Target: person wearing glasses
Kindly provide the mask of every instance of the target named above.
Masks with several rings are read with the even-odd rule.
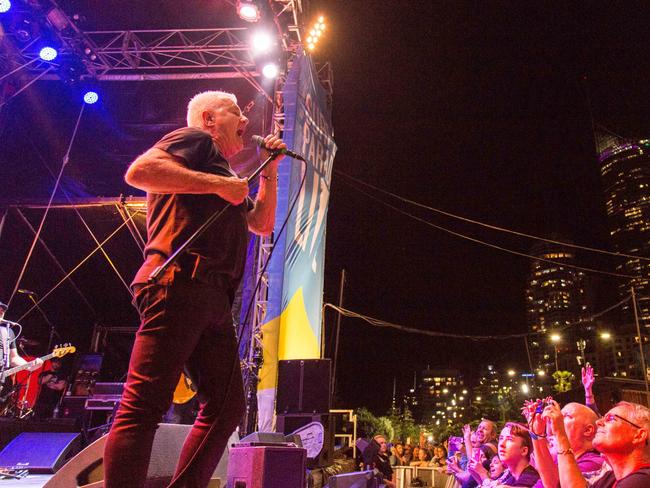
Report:
[[[580,488],[584,487],[597,488],[650,488],[650,447],[649,443],[650,427],[650,409],[638,404],[621,401],[596,422],[596,431],[593,441],[593,447],[602,454],[611,469],[588,481],[584,478],[580,470],[564,426],[564,418],[557,402],[551,400],[542,413],[542,418],[548,421],[556,437],[560,487]]]

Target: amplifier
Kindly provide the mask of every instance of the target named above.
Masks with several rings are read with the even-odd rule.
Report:
[[[105,383],[97,382],[94,387],[92,396],[88,397],[84,405],[85,410],[100,411],[113,411],[117,404],[120,402],[124,386],[124,383]]]

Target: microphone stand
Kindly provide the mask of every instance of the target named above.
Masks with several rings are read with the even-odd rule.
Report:
[[[164,263],[156,268],[151,274],[148,279],[148,283],[156,283],[160,277],[171,265],[175,263],[182,253],[186,251],[214,222],[218,220],[221,216],[231,205],[229,202],[224,207],[214,213],[175,251],[174,251]],[[246,179],[248,183],[254,178],[274,159],[278,156],[279,152],[271,152],[268,158],[250,175]]]
[[[46,353],[51,353],[53,340],[55,335],[59,336],[53,323],[49,319],[48,317],[35,299],[34,294],[30,293],[28,296],[33,303],[35,307],[40,313],[48,325],[49,327],[49,336],[48,345]]]

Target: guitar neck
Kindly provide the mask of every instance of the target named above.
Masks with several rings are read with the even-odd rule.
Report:
[[[50,359],[54,357],[55,353],[51,353],[37,359],[31,361],[23,365],[14,367],[6,370],[2,373],[2,377],[3,381],[6,378],[26,369],[30,368],[31,366],[35,365],[38,360],[45,361]]]

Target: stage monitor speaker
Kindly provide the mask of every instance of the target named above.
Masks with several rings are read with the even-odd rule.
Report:
[[[319,413],[329,413],[330,405],[330,359],[297,359],[295,360],[279,360],[276,414]]]
[[[323,447],[318,456],[314,458],[307,458],[306,464],[308,468],[322,467],[331,465],[333,463],[334,439],[334,432],[331,428],[331,414],[278,414],[276,418],[276,430],[286,435],[290,434],[312,422],[318,422],[322,424],[324,429]]]
[[[167,486],[175,470],[182,446],[191,428],[191,425],[167,424],[159,424],[154,440],[151,458],[147,476],[146,488],[155,488]],[[106,436],[103,436],[84,449],[66,464],[45,484],[43,488],[69,488],[89,486],[101,486],[104,478],[103,463],[103,458]],[[216,469],[213,478],[218,477],[225,479],[227,473],[228,453],[229,447],[238,440],[238,435],[234,432],[227,444],[227,448]]]
[[[378,476],[372,469],[367,471],[349,473],[332,476],[328,480],[327,488],[378,488],[380,484]]]
[[[258,488],[304,488],[306,472],[305,467],[306,452],[304,448],[294,447],[266,446],[235,446],[231,448],[228,466],[227,487]]]
[[[26,469],[34,473],[44,473],[49,474],[54,473],[72,456],[78,452],[81,446],[81,437],[80,433],[30,432],[23,432],[13,439],[0,453],[0,466],[5,468],[18,467]]]

